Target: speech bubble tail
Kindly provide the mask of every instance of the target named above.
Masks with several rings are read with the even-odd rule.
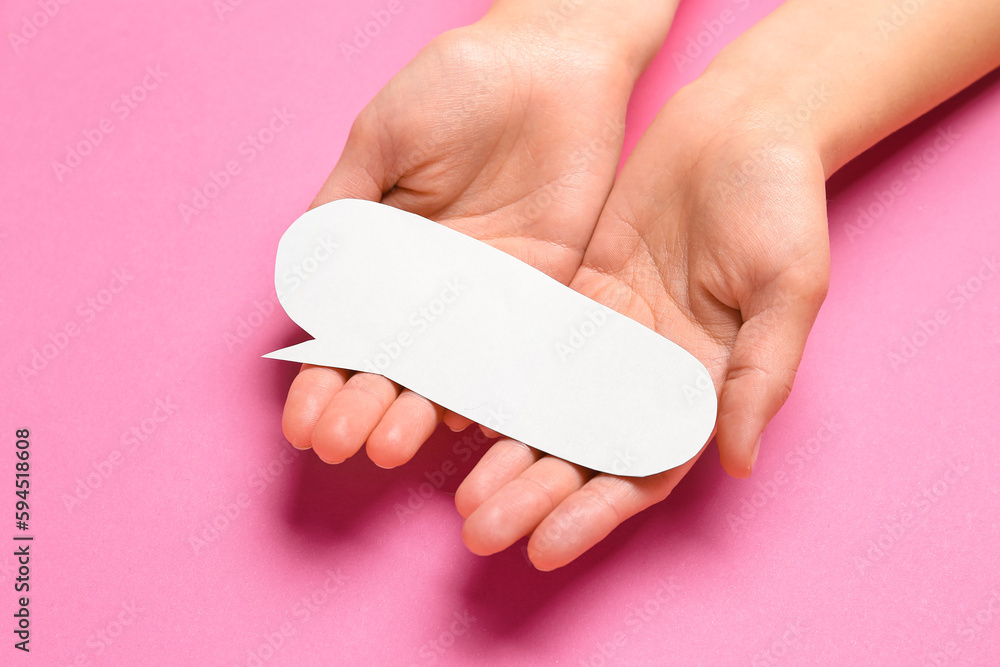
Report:
[[[350,359],[345,357],[343,351],[330,343],[317,339],[313,339],[263,355],[261,357],[266,358],[334,368],[340,368],[357,371],[362,370]]]
[[[277,350],[261,356],[265,358],[302,363],[318,364],[316,359],[323,355],[324,349],[323,345],[317,340],[313,339],[299,344]]]

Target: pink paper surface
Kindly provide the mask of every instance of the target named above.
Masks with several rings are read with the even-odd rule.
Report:
[[[1000,76],[992,75],[851,163],[829,183],[833,284],[806,351],[792,398],[767,430],[758,470],[749,482],[725,477],[713,446],[671,498],[628,522],[578,562],[550,574],[533,571],[520,544],[492,558],[478,558],[465,550],[451,493],[485,447],[480,439],[441,429],[409,466],[380,471],[362,454],[338,468],[291,449],[280,433],[280,410],[296,365],[261,359],[259,355],[305,339],[274,302],[273,261],[279,235],[306,207],[337,158],[355,114],[433,35],[477,19],[489,4],[482,0],[401,1],[402,11],[349,61],[340,50],[386,4],[380,0],[241,4],[220,15],[220,3],[16,2],[0,9],[7,39],[0,64],[4,148],[0,154],[0,227],[2,383],[0,605],[4,615],[0,664],[378,665],[554,664],[591,665],[994,664],[1000,651],[1000,469],[996,435],[1000,401],[1000,283],[995,262],[1000,252]],[[778,3],[717,1],[682,5],[670,38],[634,94],[626,145],[630,149],[665,98],[703,69],[715,53]],[[15,534],[31,534],[31,656],[14,649]],[[30,531],[15,530],[15,433],[31,429]],[[99,144],[66,173],[51,166],[103,123]],[[179,208],[207,188],[213,194],[205,210],[186,221]],[[212,176],[232,161],[240,171],[214,190]],[[125,113],[120,97],[145,83],[142,99]],[[244,142],[269,126],[259,150]],[[734,22],[712,24],[728,9]]]

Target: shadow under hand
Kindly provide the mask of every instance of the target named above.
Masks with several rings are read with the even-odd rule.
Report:
[[[884,139],[854,159],[831,176],[827,183],[828,200],[832,200],[864,178],[868,174],[907,146],[935,128],[940,126],[959,110],[968,105],[1000,84],[1000,68],[987,75],[972,85]]]
[[[424,503],[440,491],[452,495],[458,485],[493,442],[481,434],[476,426],[457,434],[440,425],[411,461],[397,468],[388,470],[377,467],[368,458],[363,449],[343,463],[334,466],[324,463],[310,451],[298,457],[294,469],[296,481],[292,486],[285,513],[287,521],[303,541],[323,545],[337,540],[355,539],[366,530],[383,530],[382,522],[388,515],[392,524],[398,526],[397,513],[401,511],[410,515],[421,510]],[[410,489],[405,495],[398,492],[400,488]]]
[[[717,449],[712,445],[667,499],[626,521],[601,542],[570,564],[551,572],[537,571],[527,558],[526,537],[504,552],[479,559],[463,593],[470,612],[490,629],[491,634],[510,640],[522,640],[536,632],[533,620],[577,586],[590,589],[592,577],[602,569],[627,570],[637,561],[643,564],[655,561],[653,568],[667,576],[676,571],[689,552],[703,549],[712,531],[706,527],[704,516],[712,498],[728,478],[711,453]],[[651,581],[650,588],[658,585]]]

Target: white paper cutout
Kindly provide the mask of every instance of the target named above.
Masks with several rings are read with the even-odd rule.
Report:
[[[338,200],[306,212],[285,232],[278,246],[275,279],[279,300],[290,318],[316,339],[270,353],[265,357],[381,374],[453,411],[541,451],[594,470],[625,476],[647,476],[681,465],[695,456],[713,434],[718,405],[708,370],[684,349],[640,324],[576,292],[530,266],[486,244],[416,215],[369,201]]]

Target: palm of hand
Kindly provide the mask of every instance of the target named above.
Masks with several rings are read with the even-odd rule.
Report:
[[[525,32],[514,38],[511,33],[475,26],[447,33],[433,42],[381,91],[357,119],[340,160],[313,205],[347,197],[368,198],[420,214],[498,247],[565,283],[575,274],[613,180],[618,163],[625,110],[630,89],[621,67],[586,50],[575,53],[554,50]],[[407,462],[443,418],[454,428],[464,428],[468,421],[379,376],[305,365],[290,388],[282,424],[287,438],[298,448],[312,447],[326,461],[339,462],[356,453],[367,440],[369,457],[386,468]]]
[[[704,108],[679,97],[668,104],[633,153],[609,199],[572,287],[661,333],[694,354],[708,367],[720,397],[717,439],[725,468],[742,477],[752,468],[758,434],[788,396],[806,336],[825,294],[829,268],[823,170],[814,154],[777,139],[773,132],[696,130]],[[475,553],[494,553],[530,532],[528,553],[538,568],[549,569],[566,564],[592,546],[628,517],[665,498],[695,462],[648,478],[624,478],[591,472],[507,440],[497,443],[464,482],[455,499],[459,510],[467,519],[462,536]]]

